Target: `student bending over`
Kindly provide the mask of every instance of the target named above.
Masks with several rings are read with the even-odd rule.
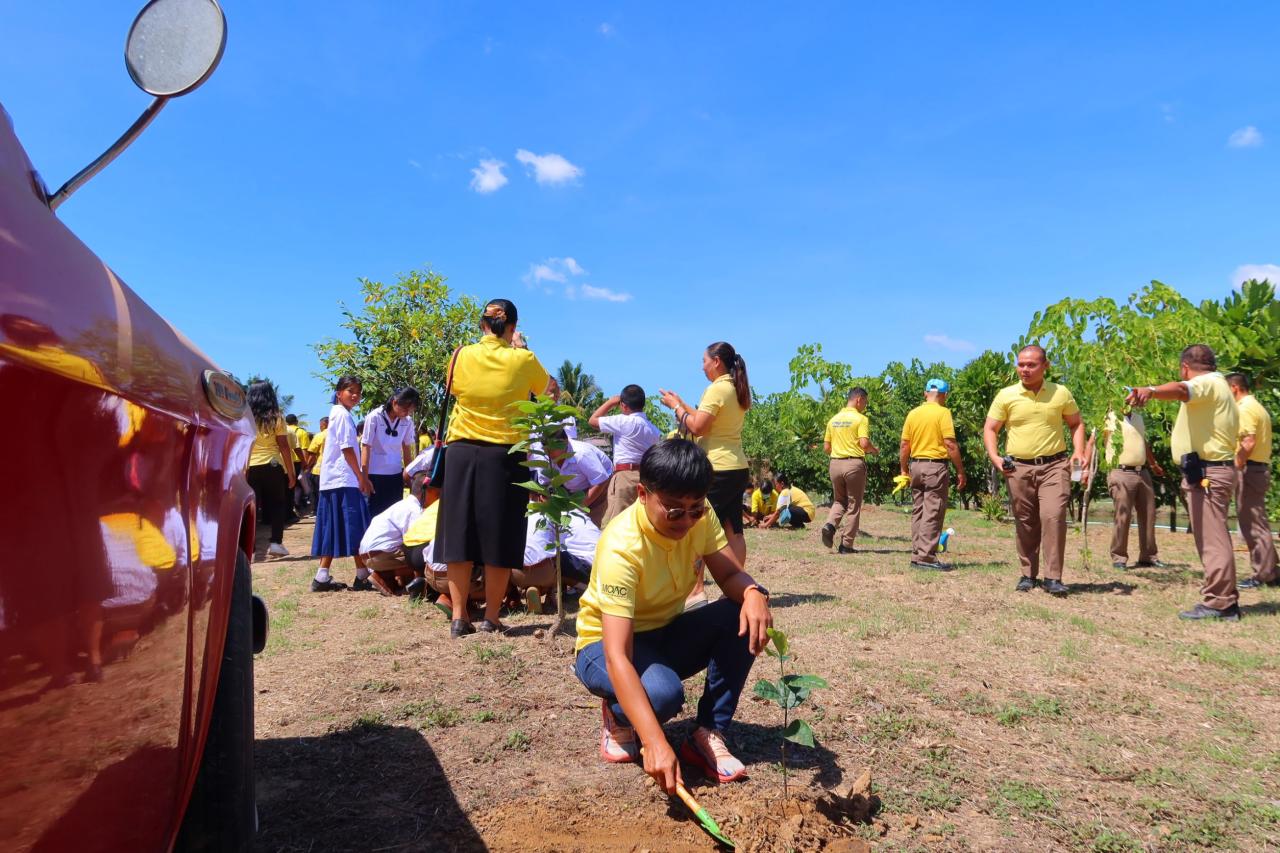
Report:
[[[603,727],[600,744],[601,758],[611,762],[635,762],[643,749],[643,768],[670,794],[681,779],[676,756],[661,727],[684,706],[683,680],[706,669],[706,684],[697,709],[697,727],[681,749],[681,755],[719,783],[745,777],[744,765],[729,752],[724,739],[755,657],[764,649],[772,621],[766,591],[744,572],[707,500],[713,469],[705,453],[688,440],[670,439],[651,447],[642,458],[636,502],[614,520],[602,534],[587,591],[583,594],[578,614],[575,674],[590,692],[602,698]],[[696,610],[683,612],[684,602],[697,580],[693,563],[701,558],[726,597]]]

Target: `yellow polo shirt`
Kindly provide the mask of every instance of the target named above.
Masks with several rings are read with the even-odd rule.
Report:
[[[417,445],[418,453],[420,453],[432,446],[433,442],[429,434],[420,434],[418,438],[418,443]]]
[[[766,498],[761,490],[757,488],[753,491],[751,499],[751,512],[754,514],[768,514],[773,512],[776,508],[778,495],[777,492],[771,490],[767,498]]]
[[[421,514],[406,530],[403,541],[405,548],[423,545],[434,540],[436,532],[440,501],[436,500],[432,504],[425,508]]]
[[[1106,416],[1105,431],[1112,433],[1119,431],[1121,438],[1121,449],[1114,465],[1137,466],[1145,466],[1147,462],[1147,446],[1145,436],[1145,423],[1140,412],[1134,411],[1122,418],[1112,411]]]
[[[327,428],[313,436],[307,447],[308,452],[314,455],[316,460],[312,469],[312,473],[318,477],[320,474],[321,461],[327,436]]]
[[[307,430],[299,426],[300,427],[294,427],[295,434],[297,439],[297,448],[304,451],[308,448],[311,438],[311,436]]]
[[[816,507],[806,493],[800,487],[792,486],[782,492],[790,495],[791,505],[804,510],[812,521],[816,518]]]
[[[1243,437],[1249,435],[1255,436],[1255,447],[1248,457],[1248,461],[1270,464],[1272,451],[1272,426],[1270,416],[1262,404],[1250,393],[1238,401],[1239,423],[1239,435]]]
[[[1079,410],[1070,391],[1057,383],[1045,381],[1038,393],[1034,393],[1019,383],[1007,387],[998,392],[989,409],[986,417],[1003,422],[1006,427],[1005,453],[1019,459],[1028,459],[1060,453],[1066,450],[1063,429],[1065,417],[1078,414]]]
[[[276,436],[288,436],[283,419],[277,417],[273,425],[266,430],[259,429],[256,435],[250,452],[249,467],[274,463],[283,465],[283,460]]]
[[[865,452],[858,439],[869,438],[869,419],[855,408],[848,405],[829,420],[824,433],[824,442],[831,445],[831,457],[835,459],[856,458],[865,458]]]
[[[1215,371],[1198,375],[1184,383],[1190,395],[1190,400],[1180,404],[1170,440],[1174,461],[1179,463],[1182,456],[1195,451],[1204,461],[1223,461],[1233,459],[1238,444],[1239,426],[1239,412],[1229,386],[1222,374]]]
[[[549,375],[530,350],[514,348],[503,338],[486,334],[478,343],[463,347],[459,353],[453,377],[452,393],[456,400],[450,416],[447,441],[467,439],[505,445],[515,444],[524,438],[509,422],[517,412],[512,404],[529,399],[530,394],[542,394],[546,391]]]
[[[745,411],[739,403],[732,379],[727,373],[716,378],[704,392],[698,406],[698,411],[710,413],[714,419],[708,434],[696,438],[696,442],[706,452],[714,471],[727,471],[745,469],[749,465],[742,446],[741,435],[745,415]]]
[[[952,414],[947,408],[934,401],[927,401],[910,411],[905,419],[901,438],[910,443],[910,457],[924,459],[946,459],[948,455],[944,439],[956,440]]]
[[[685,601],[695,584],[694,560],[727,548],[727,539],[717,517],[708,504],[706,515],[680,540],[672,540],[660,534],[650,523],[642,503],[637,501],[615,518],[600,535],[588,587],[581,597],[576,623],[577,631],[576,651],[602,639],[602,614],[632,619],[634,632],[650,631],[667,625],[683,611]]]

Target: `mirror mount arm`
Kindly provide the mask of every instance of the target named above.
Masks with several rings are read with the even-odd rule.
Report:
[[[70,179],[59,189],[49,197],[48,203],[51,210],[56,210],[65,200],[113,161],[146,129],[170,98],[157,96],[132,125],[105,151],[93,161]]]

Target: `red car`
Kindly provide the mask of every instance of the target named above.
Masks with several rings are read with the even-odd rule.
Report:
[[[254,431],[240,387],[144,302],[60,222],[53,209],[122,149],[170,98],[203,83],[221,55],[226,25],[214,0],[153,0],[135,22],[126,52],[130,73],[157,100],[119,143],[50,197],[0,108],[0,397],[6,409],[0,438],[9,458],[0,470],[0,838],[0,851],[93,851],[235,850],[249,847],[256,824],[253,778],[253,654],[265,642],[266,610],[251,595],[249,561],[254,539],[254,501],[244,475]],[[167,66],[160,50],[181,60]]]

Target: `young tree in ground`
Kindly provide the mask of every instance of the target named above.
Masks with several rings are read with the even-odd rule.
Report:
[[[428,269],[398,275],[396,281],[390,284],[359,278],[362,305],[357,311],[341,305],[342,321],[339,325],[349,333],[349,339],[329,338],[313,346],[323,366],[317,377],[330,381],[348,372],[361,378],[363,385],[362,413],[380,405],[396,387],[413,386],[421,393],[422,403],[416,419],[434,422],[444,401],[445,375],[452,350],[479,337],[478,323],[481,307],[473,297],[454,294],[442,276]]]

